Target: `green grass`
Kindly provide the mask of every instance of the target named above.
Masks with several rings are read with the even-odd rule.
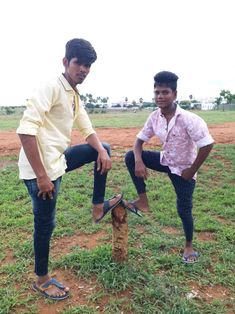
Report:
[[[219,124],[227,122],[235,122],[235,111],[221,111],[213,110],[211,111],[195,111],[196,115],[197,114],[205,120],[207,124]]]
[[[131,112],[109,112],[102,114],[91,114],[89,115],[95,128],[102,127],[114,127],[118,128],[131,127],[142,127],[151,111],[149,110],[144,110],[140,111],[135,112],[137,113]],[[209,124],[218,124],[226,122],[235,122],[235,111],[195,111],[195,113],[202,117]],[[10,115],[8,116],[0,116],[0,131],[15,130],[18,126],[21,116]]]
[[[121,112],[101,114],[91,114],[90,117],[94,126],[97,127],[115,127],[119,128],[130,127],[142,127],[151,111],[149,110],[143,110],[135,113],[133,112]],[[208,124],[218,124],[226,122],[235,122],[235,111],[228,111],[224,112],[220,111],[195,111],[195,113],[202,117]]]
[[[112,249],[111,245],[112,231],[109,214],[99,225],[91,224],[90,203],[92,191],[92,165],[85,166],[80,170],[64,175],[57,205],[57,226],[52,240],[58,243],[63,239],[71,237],[78,233],[85,235],[87,240],[99,232],[105,232],[104,240],[91,249],[78,246],[72,249],[63,249],[63,254],[51,254],[50,271],[70,272],[78,283],[92,281],[94,289],[89,292],[83,302],[68,301],[66,308],[60,312],[64,314],[131,313],[165,313],[175,314],[208,313],[215,314],[235,312],[235,279],[234,275],[235,259],[235,145],[215,145],[212,153],[199,172],[197,186],[194,196],[195,240],[195,247],[201,254],[199,262],[193,265],[183,265],[179,254],[184,242],[181,224],[176,212],[174,191],[166,175],[152,172],[147,184],[151,210],[150,214],[140,218],[128,213],[129,237],[129,260],[122,265],[112,262]],[[0,314],[13,313],[38,313],[38,297],[31,293],[30,286],[33,279],[33,255],[32,242],[33,220],[30,201],[23,183],[17,179],[17,165],[13,163],[11,157],[11,163],[0,171]],[[133,199],[136,194],[130,178],[122,160],[115,162],[108,178],[106,197],[123,191],[126,199]],[[214,287],[214,293],[226,289],[227,294],[210,300],[205,299],[207,290]],[[201,298],[189,299],[185,296],[191,292],[193,284],[200,288]],[[202,240],[201,235],[211,234],[211,240]],[[176,234],[167,233],[165,228],[172,228]],[[124,158],[125,150],[120,152]],[[44,300],[46,306],[49,302]]]
[[[22,115],[11,115],[7,116],[5,115],[1,115],[0,118],[0,131],[5,131],[16,130],[17,126],[18,127],[21,116]]]

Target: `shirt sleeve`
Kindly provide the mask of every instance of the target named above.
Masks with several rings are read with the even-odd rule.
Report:
[[[32,135],[36,136],[38,132],[38,129],[42,126],[46,112],[50,110],[52,104],[53,98],[53,87],[48,85],[43,85],[36,90],[31,98],[27,100],[26,109],[24,112],[22,119],[20,120],[20,124],[16,131],[16,133],[21,134]]]
[[[190,123],[188,123],[188,125],[187,130],[189,135],[196,144],[198,148],[200,148],[211,144],[215,141],[214,140],[210,134],[208,129],[207,125],[203,119],[196,115],[195,115],[190,119]]]
[[[89,117],[85,109],[82,104],[81,100],[79,99],[78,111],[75,118],[75,124],[78,128],[82,135],[85,139],[90,135],[96,133],[93,128]]]
[[[137,138],[141,139],[142,141],[147,142],[151,139],[150,138],[154,136],[154,132],[152,124],[152,115],[150,115],[147,120],[144,126],[141,131],[137,134]]]

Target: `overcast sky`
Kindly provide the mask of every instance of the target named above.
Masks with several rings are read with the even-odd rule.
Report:
[[[174,72],[179,76],[178,87],[178,96],[187,98],[191,94],[196,98],[210,96],[218,96],[221,89],[228,89],[235,94],[235,31],[234,22],[235,0],[98,0],[19,0],[1,1],[0,10],[0,33],[1,47],[0,51],[1,77],[0,105],[18,105],[25,104],[25,100],[40,82],[59,76],[63,71],[62,61],[65,43],[69,40],[76,37],[84,38],[90,41],[97,51],[98,59],[92,67],[89,75],[79,89],[82,94],[91,93],[95,96],[109,97],[111,101],[118,101],[126,97],[130,100],[137,100],[141,97],[145,100],[151,100],[153,96],[153,77],[158,71],[169,70]]]

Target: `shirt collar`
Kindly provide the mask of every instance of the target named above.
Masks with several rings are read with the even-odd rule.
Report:
[[[66,79],[62,73],[59,78],[59,79],[63,86],[66,91],[70,91],[75,92],[75,91]],[[77,93],[78,94],[79,94],[78,90]]]
[[[173,116],[177,116],[181,114],[182,114],[183,110],[178,104],[176,104],[176,108],[175,115]]]
[[[176,107],[175,114],[174,112],[174,117],[176,117],[181,114],[183,109],[178,105],[175,103]],[[163,117],[165,116],[161,113],[161,109],[160,112],[160,116]]]

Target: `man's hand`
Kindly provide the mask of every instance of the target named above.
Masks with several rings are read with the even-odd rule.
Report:
[[[47,176],[43,176],[45,177],[37,178],[37,184],[39,189],[38,196],[38,197],[42,197],[43,200],[46,200],[47,196],[49,199],[53,199],[53,192],[55,192],[55,188],[53,183],[51,182],[49,177]]]
[[[102,174],[104,174],[108,172],[111,168],[112,167],[112,163],[110,158],[106,150],[103,146],[99,139],[95,133],[93,133],[87,137],[86,140],[90,146],[94,148],[98,153],[97,164],[97,171],[98,171]]]
[[[208,145],[200,148],[198,152],[198,154],[195,160],[191,166],[192,167],[183,170],[181,174],[182,178],[183,178],[186,180],[191,180],[196,172],[198,171],[200,167],[206,159],[208,156],[213,146],[213,143],[212,143]]]
[[[36,137],[31,135],[19,134],[20,139],[26,155],[36,175],[38,188],[39,188],[38,197],[42,197],[43,200],[46,200],[47,196],[49,199],[53,199],[53,192],[55,192],[55,188],[53,183],[51,182],[49,177],[47,176],[46,171],[42,162],[40,156],[37,144]]]
[[[106,150],[104,149],[98,153],[97,164],[97,171],[100,171],[101,174],[105,174],[106,173],[111,169],[112,165],[111,159],[110,158]]]
[[[147,169],[144,164],[143,161],[136,161],[135,164],[135,174],[136,176],[144,179],[145,180],[147,180],[148,174]]]
[[[195,171],[191,168],[186,168],[188,169],[184,169],[181,174],[182,178],[186,180],[191,180],[193,177],[195,173]]]

